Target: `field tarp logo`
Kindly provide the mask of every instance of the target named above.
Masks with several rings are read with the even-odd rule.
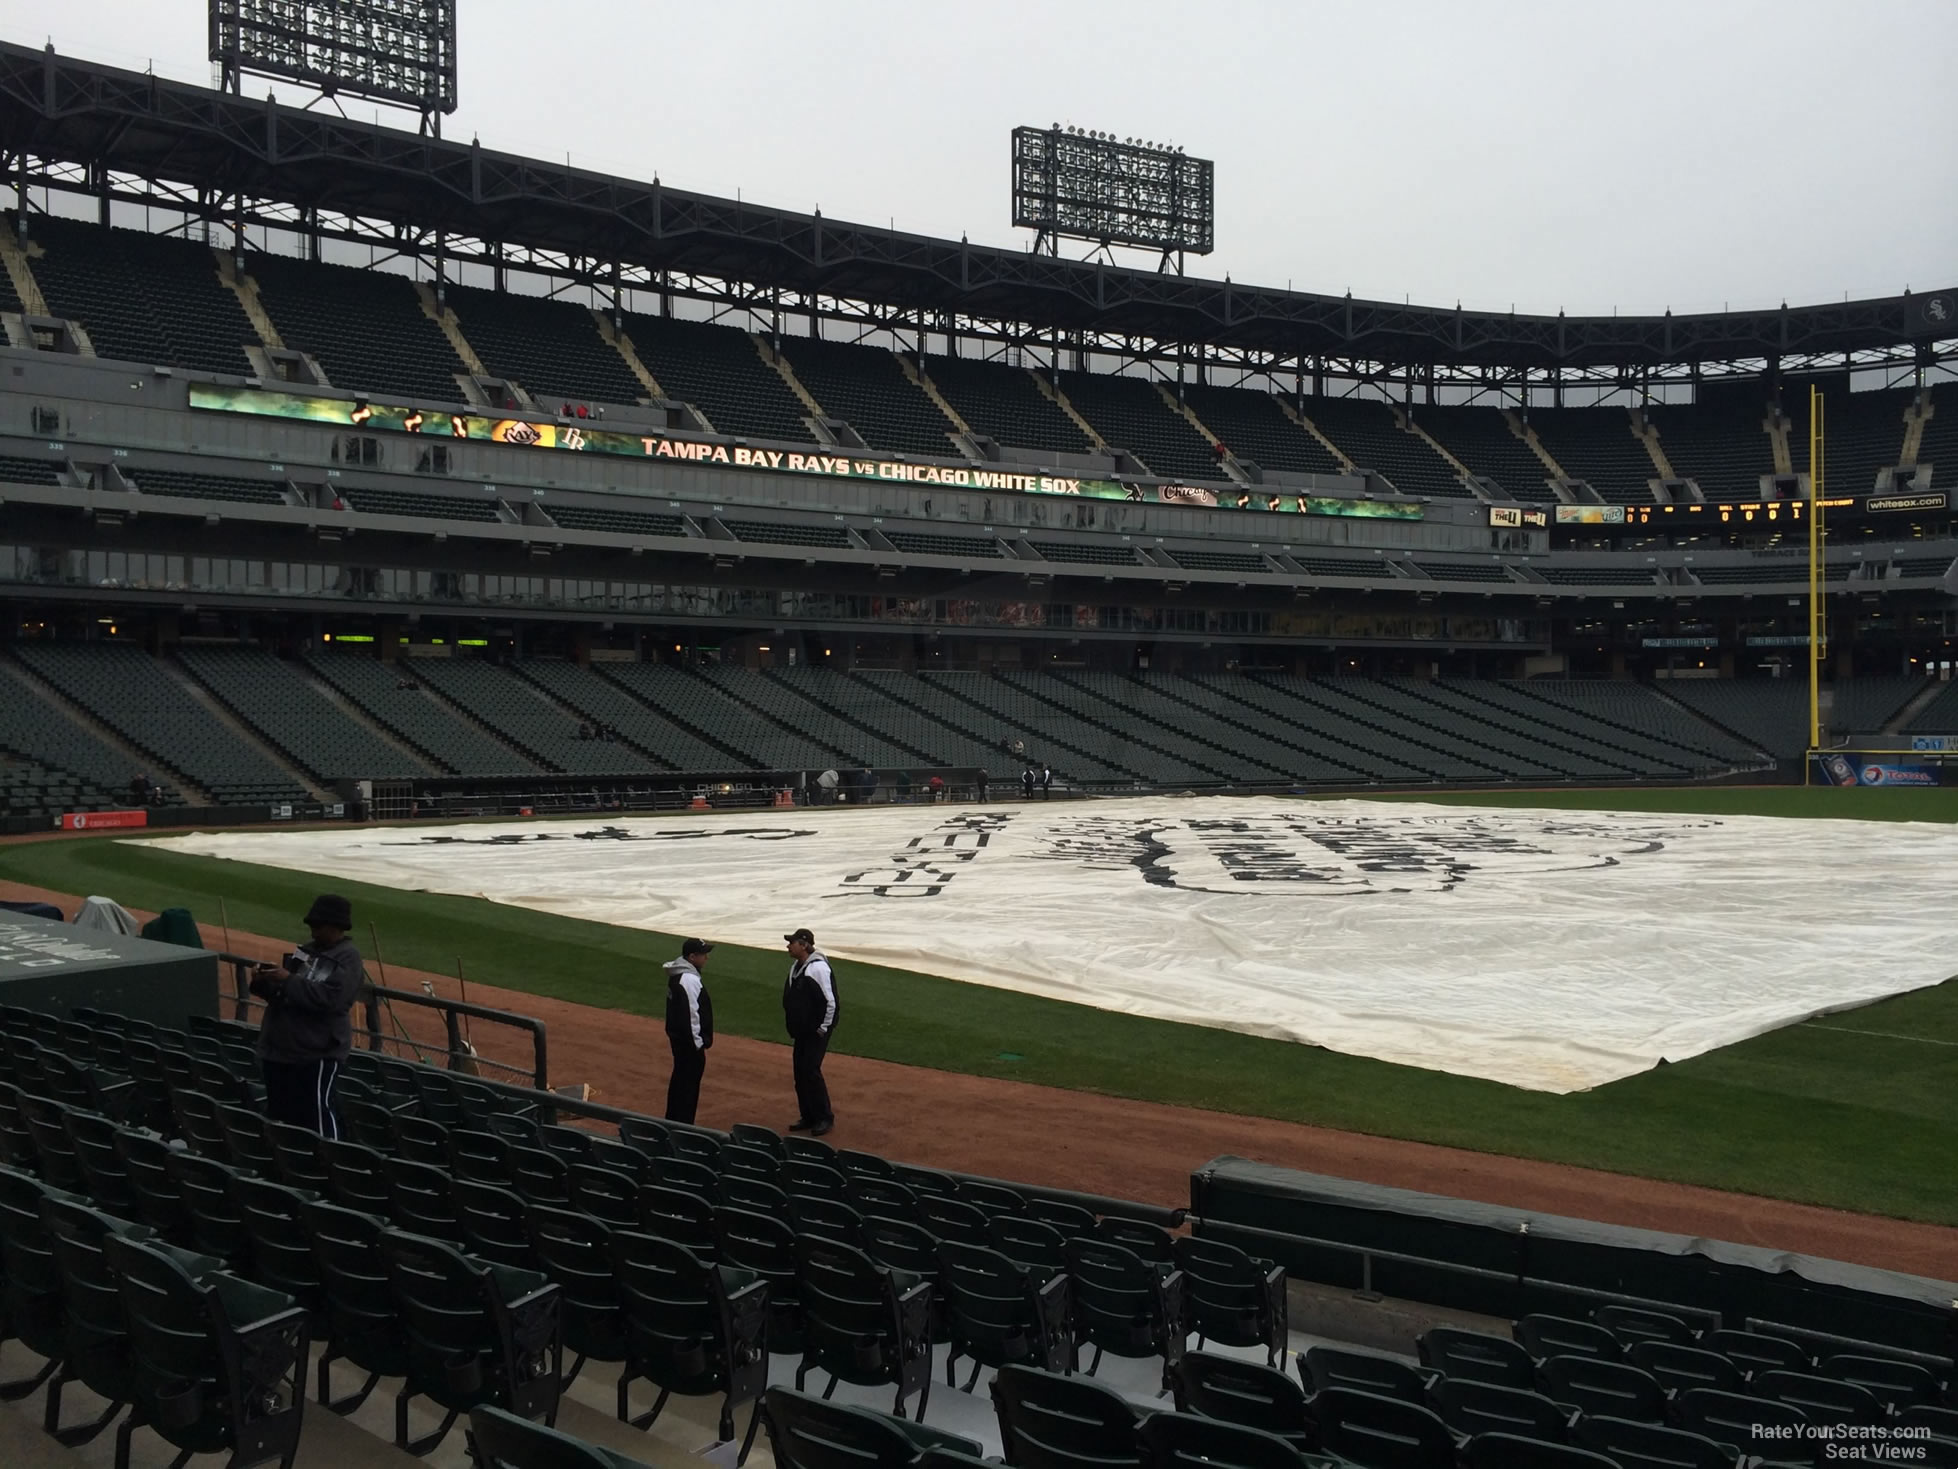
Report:
[[[1471,812],[1448,814],[1327,815],[1303,811],[1299,814],[1166,819],[1080,817],[1052,827],[1035,859],[1102,868],[1131,866],[1151,885],[1211,893],[1323,896],[1452,891],[1473,880],[1566,873],[1614,867],[1631,858],[1660,853],[1692,832],[1716,828],[1720,822],[1683,819],[1632,821]]]

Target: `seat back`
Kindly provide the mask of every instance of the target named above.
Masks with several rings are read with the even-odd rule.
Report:
[[[317,1200],[307,1200],[301,1210],[310,1252],[319,1274],[333,1349],[366,1371],[391,1376],[405,1376],[408,1364],[405,1339],[399,1326],[396,1301],[380,1251],[381,1237],[388,1227],[385,1219]]]
[[[388,1228],[381,1233],[380,1250],[407,1346],[409,1386],[448,1409],[464,1411],[486,1401],[527,1413],[554,1411],[560,1386],[561,1294],[539,1273],[475,1262],[445,1242]]]
[[[1454,1328],[1436,1327],[1422,1334],[1416,1341],[1421,1362],[1451,1377],[1462,1377],[1527,1391],[1536,1387],[1536,1368],[1528,1353],[1513,1340]]]
[[[910,1278],[879,1264],[861,1249],[812,1235],[798,1234],[795,1241],[798,1285],[805,1321],[805,1357],[841,1380],[866,1385],[904,1382],[915,1374],[920,1358],[929,1373],[929,1286],[912,1289]]]
[[[1716,1352],[1655,1340],[1646,1340],[1634,1344],[1628,1354],[1631,1364],[1651,1374],[1670,1394],[1704,1386],[1723,1392],[1744,1392],[1745,1375],[1734,1362]]]
[[[1097,1347],[1125,1357],[1162,1355],[1166,1372],[1182,1354],[1185,1326],[1180,1293],[1180,1278],[1121,1246],[1091,1237],[1068,1241],[1065,1250],[1076,1321],[1082,1335]]]
[[[1114,1469],[1141,1464],[1137,1411],[1117,1392],[1089,1378],[1058,1375],[1023,1366],[1007,1365],[996,1371],[991,1388],[1005,1460],[1016,1469]]]
[[[1073,1358],[1065,1276],[1030,1271],[1000,1252],[948,1242],[939,1247],[940,1268],[936,1283],[949,1337],[956,1351],[990,1367],[1019,1362],[1057,1373],[1071,1368]]]
[[[1142,1462],[1149,1469],[1301,1469],[1300,1448],[1276,1434],[1231,1422],[1182,1413],[1155,1413],[1145,1418],[1136,1431]]]
[[[991,1216],[1003,1214],[1021,1215],[1026,1211],[1025,1196],[1010,1186],[968,1179],[959,1184],[959,1197]]]
[[[453,1197],[451,1176],[445,1169],[399,1155],[382,1160],[382,1173],[389,1199],[389,1214],[396,1227],[408,1232],[460,1243],[462,1235],[458,1211]]]
[[[230,1451],[240,1466],[286,1456],[297,1446],[309,1339],[305,1313],[288,1297],[215,1270],[198,1278],[168,1248],[111,1233],[103,1237],[103,1249],[119,1283],[128,1332],[132,1395],[147,1423],[171,1444],[194,1453]]]
[[[712,1259],[718,1243],[714,1203],[697,1194],[656,1184],[641,1184],[636,1193],[637,1225],[640,1232],[666,1239],[708,1259]]]
[[[722,1180],[722,1208],[767,1214],[785,1221],[793,1217],[793,1206],[789,1195],[776,1185],[750,1176],[731,1174]]]
[[[638,1222],[637,1193],[641,1182],[632,1175],[606,1167],[590,1160],[570,1164],[567,1176],[568,1206],[621,1227],[635,1227]]]
[[[1673,1416],[1680,1429],[1714,1440],[1735,1453],[1757,1454],[1763,1441],[1757,1429],[1787,1428],[1798,1432],[1811,1420],[1799,1407],[1765,1399],[1695,1387],[1679,1395],[1674,1404]]]
[[[1109,1215],[1098,1219],[1094,1234],[1099,1238],[1127,1249],[1146,1260],[1164,1264],[1172,1263],[1174,1256],[1174,1238],[1165,1230],[1156,1224]]]
[[[170,1154],[165,1167],[189,1218],[192,1247],[205,1254],[223,1259],[231,1267],[243,1271],[249,1255],[249,1236],[232,1188],[238,1173],[227,1163],[192,1152],[176,1151]]]
[[[1585,1414],[1577,1419],[1571,1433],[1575,1442],[1615,1461],[1623,1469],[1734,1469],[1736,1450],[1703,1435],[1679,1429]]]
[[[1455,1441],[1441,1418],[1428,1409],[1401,1400],[1333,1386],[1314,1396],[1311,1406],[1321,1449],[1369,1469],[1453,1469]]]
[[[1302,1386],[1280,1370],[1207,1352],[1190,1352],[1179,1364],[1174,1386],[1176,1406],[1180,1412],[1193,1413],[1277,1435],[1302,1448],[1310,1442],[1311,1423]]]
[[[976,1459],[984,1452],[979,1444],[947,1432],[780,1387],[770,1387],[762,1396],[760,1410],[779,1469],[908,1469],[922,1453],[936,1451],[963,1454]]]
[[[321,1137],[316,1146],[318,1156],[328,1176],[328,1195],[343,1208],[386,1216],[391,1202],[382,1166],[386,1154],[357,1142]]]
[[[1315,1345],[1299,1356],[1298,1365],[1302,1381],[1310,1394],[1316,1395],[1330,1388],[1342,1388],[1425,1406],[1431,1375],[1395,1359]]]
[[[700,1157],[681,1153],[670,1158],[655,1160],[649,1176],[661,1186],[690,1193],[712,1202],[718,1202],[721,1197],[722,1184],[718,1164],[718,1150],[712,1163]]]
[[[604,1452],[567,1434],[485,1403],[471,1409],[469,1434],[473,1461],[480,1469],[621,1469],[623,1456]]]
[[[1754,1375],[1749,1385],[1749,1394],[1800,1408],[1816,1423],[1868,1425],[1882,1421],[1887,1415],[1875,1396],[1865,1387],[1816,1375],[1779,1370],[1772,1370]]]
[[[560,1288],[565,1340],[573,1353],[603,1361],[623,1361],[627,1350],[625,1319],[621,1309],[621,1288],[613,1266],[613,1228],[588,1214],[546,1205],[532,1205],[528,1212],[536,1265]]]
[[[0,1335],[17,1338],[42,1357],[57,1358],[61,1355],[65,1328],[65,1310],[62,1281],[53,1238],[44,1220],[43,1202],[52,1193],[41,1180],[12,1166],[0,1166],[0,1308]]]
[[[1607,1329],[1626,1347],[1639,1340],[1662,1340],[1678,1345],[1695,1345],[1698,1336],[1681,1316],[1646,1308],[1623,1305],[1607,1305],[1599,1308],[1594,1314],[1597,1324]]]
[[[1049,1224],[1061,1232],[1065,1239],[1096,1232],[1097,1217],[1085,1207],[1064,1201],[1037,1197],[1028,1198],[1026,1214],[1029,1218]]]
[[[960,1199],[927,1191],[915,1190],[919,1219],[940,1239],[981,1247],[992,1244],[990,1216],[976,1206]]]
[[[161,1138],[126,1127],[117,1130],[115,1142],[137,1210],[137,1218],[168,1242],[188,1246],[191,1235],[190,1218],[168,1165],[174,1151]]]
[[[1054,1272],[1066,1271],[1066,1235],[1051,1223],[1032,1217],[1000,1214],[987,1222],[991,1246],[1022,1264]]]
[[[1235,1246],[1187,1235],[1174,1240],[1173,1257],[1185,1280],[1190,1327],[1203,1339],[1231,1346],[1264,1346],[1269,1362],[1275,1364],[1286,1343],[1288,1320],[1284,1272],[1269,1261],[1257,1260]]]
[[[671,1132],[664,1123],[650,1118],[631,1116],[620,1119],[618,1126],[619,1140],[645,1155],[656,1158],[674,1156],[674,1150]]]
[[[277,1177],[279,1164],[274,1148],[266,1134],[264,1116],[260,1111],[237,1105],[225,1105],[219,1109],[218,1120],[224,1134],[228,1160],[235,1168],[260,1176]]]
[[[849,1204],[825,1197],[806,1195],[791,1195],[791,1209],[797,1232],[832,1240],[859,1249],[866,1248],[868,1243],[862,1215]]]
[[[266,1139],[275,1159],[275,1171],[264,1176],[276,1179],[290,1186],[323,1195],[330,1191],[330,1181],[326,1168],[319,1155],[318,1135],[306,1129],[268,1119],[263,1123]]]
[[[1560,1355],[1547,1358],[1537,1368],[1542,1392],[1566,1408],[1638,1421],[1661,1422],[1666,1417],[1666,1391],[1652,1375],[1628,1363],[1606,1361],[1591,1357]]]
[[[1624,1352],[1618,1340],[1609,1330],[1591,1321],[1538,1313],[1522,1317],[1513,1324],[1514,1338],[1533,1359],[1539,1360],[1554,1355],[1588,1356],[1611,1361],[1621,1360]]]
[[[1621,1469],[1612,1458],[1583,1448],[1506,1433],[1492,1432],[1478,1435],[1465,1444],[1461,1457],[1462,1469]]]
[[[410,1114],[390,1114],[395,1154],[405,1159],[446,1168],[450,1165],[449,1129],[431,1119]]]
[[[780,1166],[779,1181],[782,1187],[792,1195],[825,1199],[840,1204],[848,1203],[850,1198],[849,1182],[843,1171],[829,1163],[791,1156]]]
[[[52,1246],[63,1298],[65,1342],[62,1354],[66,1376],[78,1379],[99,1396],[115,1402],[126,1401],[132,1394],[131,1363],[120,1283],[107,1258],[103,1242],[110,1233],[142,1237],[149,1233],[145,1226],[111,1216],[82,1201],[50,1193],[41,1200],[42,1219]]]
[[[71,1108],[69,1103],[22,1089],[17,1095],[19,1117],[32,1139],[39,1175],[53,1188],[78,1193],[86,1190],[87,1182],[69,1136],[65,1119]]]
[[[250,1279],[292,1297],[311,1312],[322,1312],[325,1306],[320,1272],[309,1243],[304,1214],[308,1196],[297,1189],[265,1179],[241,1176],[234,1181],[233,1192],[247,1238]]]
[[[485,1261],[522,1268],[534,1268],[535,1262],[528,1222],[529,1205],[507,1186],[457,1177],[450,1187],[466,1252]]]
[[[906,1220],[915,1223],[923,1223],[917,1196],[908,1186],[892,1178],[850,1173],[847,1177],[847,1202],[863,1214]]]
[[[1509,1434],[1547,1442],[1564,1442],[1571,1412],[1543,1395],[1466,1379],[1443,1378],[1430,1388],[1430,1403],[1451,1430],[1466,1437],[1487,1433]]]
[[[1835,1354],[1820,1365],[1820,1375],[1861,1387],[1868,1391],[1892,1414],[1914,1406],[1936,1404],[1941,1389],[1937,1378],[1927,1367],[1894,1359],[1853,1354]]]
[[[1808,1371],[1812,1364],[1808,1353],[1794,1341],[1762,1333],[1729,1329],[1708,1332],[1699,1345],[1725,1356],[1748,1374],[1771,1370]]]
[[[626,1341],[634,1369],[660,1387],[690,1395],[711,1392],[725,1381],[726,1360],[721,1328],[719,1277],[715,1266],[674,1241],[622,1229],[611,1234],[608,1262],[617,1287]]]
[[[569,1166],[563,1156],[547,1148],[512,1144],[508,1151],[509,1184],[520,1196],[531,1202],[561,1205],[569,1203]]]
[[[133,1220],[139,1219],[136,1199],[127,1176],[127,1169],[116,1146],[117,1124],[101,1114],[81,1109],[68,1109],[65,1125],[76,1163],[84,1180],[84,1191],[109,1213],[118,1217]]]

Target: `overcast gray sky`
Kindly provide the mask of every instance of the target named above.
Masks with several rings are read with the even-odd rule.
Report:
[[[462,0],[460,112],[444,125],[449,135],[671,185],[984,243],[1025,246],[1009,223],[1008,134],[1014,125],[1062,123],[1177,143],[1216,162],[1218,251],[1191,271],[1269,285],[1491,309],[1645,312],[1796,304],[1958,285],[1958,0],[1702,0],[1341,3],[1013,0],[657,3],[653,0]],[[186,80],[209,81],[204,0],[0,0],[5,38]]]

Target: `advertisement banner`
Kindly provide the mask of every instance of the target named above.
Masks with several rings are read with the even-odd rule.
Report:
[[[1554,508],[1555,522],[1560,525],[1573,524],[1625,524],[1625,510],[1624,506],[1588,505],[1559,505]]]
[[[88,830],[143,827],[147,825],[148,812],[142,809],[65,813],[61,818],[61,828],[65,830]]]
[[[1421,504],[1219,487],[1141,485],[1106,479],[923,464],[851,456],[845,452],[776,450],[684,439],[657,432],[638,433],[473,414],[430,414],[400,405],[307,396],[260,389],[192,383],[188,403],[194,410],[273,417],[358,430],[481,441],[535,449],[605,454],[685,464],[835,478],[900,482],[937,487],[1078,497],[1334,517],[1419,521],[1425,517]]]
[[[1947,507],[1948,495],[1945,491],[1920,493],[1902,493],[1885,496],[1871,496],[1864,502],[1867,513],[1888,513],[1939,510]]]
[[[1844,787],[1908,786],[1919,787],[1935,787],[1941,784],[1940,768],[1933,765],[1908,764],[1870,758],[1859,752],[1830,752],[1815,756],[1816,769],[1826,784]]]

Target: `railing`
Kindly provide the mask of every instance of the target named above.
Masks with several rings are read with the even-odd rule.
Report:
[[[356,1041],[369,1051],[429,1062],[432,1056],[444,1056],[448,1069],[480,1076],[485,1069],[505,1073],[537,1091],[549,1090],[547,1027],[543,1021],[523,1014],[420,992],[370,984],[362,990],[363,1024],[355,1029]],[[522,1032],[529,1037],[531,1060],[528,1067],[480,1055],[465,1034],[463,1020],[479,1020]],[[249,1023],[265,1004],[249,992],[249,980],[259,961],[220,951],[219,961],[232,969],[233,1020]],[[444,1040],[438,1043],[416,1039],[394,1014],[396,1005],[434,1012],[442,1017]],[[394,1023],[391,1031],[383,1027],[383,1014]]]

